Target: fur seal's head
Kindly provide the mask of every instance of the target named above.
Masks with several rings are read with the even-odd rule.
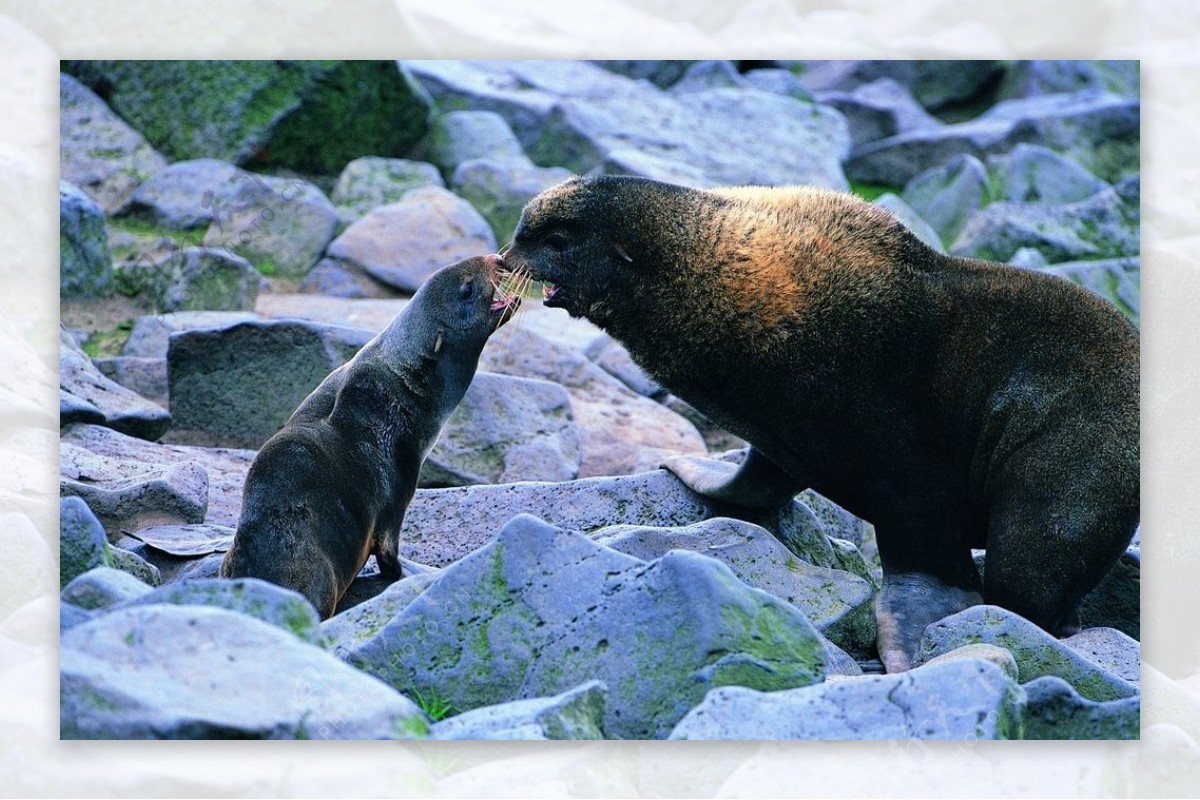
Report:
[[[618,305],[631,312],[646,291],[656,291],[650,277],[660,260],[657,250],[668,243],[653,218],[663,218],[662,207],[689,190],[640,178],[605,176],[593,178],[572,178],[541,193],[524,207],[511,247],[504,251],[505,268],[524,273],[543,284],[544,306],[565,308],[572,316],[585,316],[602,327],[619,312]]]

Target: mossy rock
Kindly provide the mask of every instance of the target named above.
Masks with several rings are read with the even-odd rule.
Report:
[[[431,100],[402,67],[391,61],[263,61],[68,61],[62,67],[98,93],[121,116],[173,161],[211,156],[243,165],[290,168],[306,173],[335,174],[349,161],[361,155],[402,156],[428,130]]]

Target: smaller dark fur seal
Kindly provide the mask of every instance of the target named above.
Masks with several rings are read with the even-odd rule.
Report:
[[[502,263],[496,255],[467,259],[433,273],[388,327],[321,383],[258,452],[246,479],[242,511],[234,542],[222,562],[220,574],[226,577],[257,577],[297,591],[310,600],[324,619],[332,616],[340,598],[373,552],[384,578],[399,579],[398,538],[405,511],[415,491],[422,463],[471,382],[485,341],[518,309],[520,297],[496,297]]]
[[[691,488],[711,498],[747,507],[771,508],[809,486],[874,524],[885,577],[877,599],[878,647],[888,672],[908,669],[926,625],[981,600],[1006,607],[1061,637],[1079,629],[1078,604],[1116,562],[1133,535],[1139,516],[1139,352],[1137,331],[1113,306],[1074,284],[1035,271],[944,255],[923,244],[889,213],[844,193],[798,187],[693,189],[637,178],[607,176],[572,180],[546,190],[525,206],[505,265],[547,283],[545,303],[591,319],[627,346],[633,358],[663,385],[752,446],[742,466],[682,457],[666,464]],[[988,550],[983,581],[972,560],[972,548]]]

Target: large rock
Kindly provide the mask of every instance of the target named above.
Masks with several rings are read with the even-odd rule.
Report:
[[[806,739],[829,740],[860,739],[876,740],[945,739],[967,740],[1020,738],[1024,695],[1019,686],[992,663],[977,659],[964,660],[928,666],[895,675],[867,676],[790,690],[765,693],[741,687],[723,687],[713,690],[672,730],[671,739]]]
[[[635,392],[571,347],[550,341],[518,320],[518,324],[505,326],[491,338],[480,359],[480,369],[523,377],[539,378],[561,384],[570,394],[573,414],[581,435],[582,461],[579,475],[583,477],[624,475],[656,468],[666,456],[681,453],[699,454],[706,451],[703,439],[693,424],[669,409]]]
[[[918,664],[962,646],[982,642],[1003,647],[1011,652],[1016,660],[1022,683],[1048,675],[1064,679],[1087,699],[1102,701],[1129,697],[1137,693],[1137,687],[1077,652],[1031,622],[999,606],[977,605],[927,626],[915,659]]]
[[[756,89],[715,89],[672,95],[584,62],[548,61],[510,61],[506,62],[410,62],[412,70],[443,107],[493,111],[504,118],[532,159],[543,166],[562,166],[582,175],[594,168],[700,186],[755,183],[804,183],[844,189],[847,185],[839,164],[850,144],[844,119],[831,109]],[[748,138],[738,132],[753,129],[757,135]]]
[[[111,566],[106,549],[107,539],[105,528],[83,499],[73,496],[67,496],[60,499],[60,532],[59,543],[60,587],[64,587],[77,577],[97,567]]]
[[[399,201],[408,191],[426,186],[444,187],[444,182],[435,165],[424,162],[373,156],[366,156],[350,162],[341,172],[330,198],[337,210],[339,229],[343,229],[367,214],[372,209]]]
[[[256,578],[233,579],[185,579],[137,596],[123,603],[123,607],[167,604],[185,606],[202,606],[230,610],[255,618],[289,632],[304,641],[320,645],[323,639],[319,630],[320,618],[313,606],[299,593]]]
[[[460,164],[469,160],[484,159],[502,163],[510,162],[523,163],[528,162],[521,145],[502,116],[492,111],[465,111],[451,111],[437,118],[432,127],[428,149],[429,159],[447,176],[451,175]]]
[[[128,357],[162,359],[165,365],[170,334],[177,331],[203,328],[226,327],[232,324],[259,319],[258,315],[250,312],[186,311],[143,316],[137,319],[128,339],[122,349],[122,354]]]
[[[71,442],[64,437],[60,450],[60,493],[65,496],[77,496],[83,500],[105,527],[109,539],[115,541],[121,530],[171,522],[197,523],[204,519],[208,492],[207,474],[203,467],[193,462],[174,464],[127,460],[101,455]]]
[[[128,210],[129,214],[169,229],[188,229],[208,226],[212,221],[215,213],[221,213],[238,183],[249,175],[229,162],[211,158],[177,161],[158,172],[133,192]]]
[[[372,639],[347,655],[350,662],[407,692],[438,694],[460,711],[555,694],[596,678],[609,686],[603,729],[608,735],[623,738],[661,738],[711,687],[734,684],[770,691],[817,683],[825,672],[821,638],[793,607],[739,582],[723,564],[696,554],[676,551],[648,564],[524,515],[509,522],[491,544],[449,568]]]
[[[102,375],[165,409],[169,407],[169,396],[166,365],[165,358],[145,358],[121,356],[102,358],[94,358],[92,362]]]
[[[1071,160],[1045,147],[1029,144],[1019,144],[1006,154],[992,156],[987,160],[994,177],[989,187],[994,200],[1028,203],[1043,203],[1053,205],[1083,201],[1109,186]]]
[[[394,61],[238,61],[104,61],[64,62],[64,69],[93,87],[104,84],[111,107],[173,161],[210,156],[239,164],[287,167],[306,173],[335,174],[349,161],[361,155],[400,156],[428,130],[429,99]]]
[[[566,481],[578,478],[581,461],[579,432],[573,420],[569,395],[563,387],[546,381],[477,371],[461,402],[449,418],[437,443],[422,466],[420,486],[457,486],[481,483],[495,484],[522,481]]]
[[[923,107],[934,109],[972,99],[988,85],[1004,67],[1004,62],[981,60],[858,60],[854,61],[799,61],[801,81],[814,90],[849,90],[887,78],[907,88]]]
[[[353,265],[331,258],[322,258],[308,273],[297,287],[299,293],[351,299],[366,298],[389,298],[396,297],[397,291],[383,284]]]
[[[59,88],[60,148],[60,177],[85,191],[109,214],[118,212],[125,206],[138,185],[168,165],[166,159],[149,145],[144,137],[122,120],[93,92],[73,77],[62,73]]]
[[[833,107],[846,117],[853,147],[909,131],[941,127],[943,123],[925,111],[904,86],[890,78],[881,78],[875,81],[858,86],[850,91],[828,91],[817,94],[817,99],[820,103]]]
[[[92,422],[102,424],[133,436],[153,440],[163,435],[171,424],[171,414],[165,409],[104,376],[93,364],[65,328],[60,328],[60,424],[65,425],[75,422]]]
[[[552,524],[588,533],[616,525],[669,528],[690,525],[717,516],[726,516],[746,510],[716,504],[690,491],[665,469],[631,476],[591,478],[568,482],[530,482],[505,485],[419,490],[408,507],[401,533],[401,554],[415,562],[437,566],[449,564],[489,542],[492,534],[512,517],[523,512],[535,513]],[[861,575],[867,570],[855,551],[849,555],[827,538],[812,511],[796,501],[786,508],[750,514],[752,521],[768,529],[802,560],[817,566],[846,570]]]
[[[1072,93],[1084,90],[1100,90],[1127,97],[1138,97],[1140,89],[1139,63],[1132,60],[1120,61],[1064,60],[1019,60],[1010,64],[998,90],[998,98],[1010,99],[1051,94]]]
[[[455,192],[470,202],[489,223],[499,243],[511,240],[524,205],[537,194],[572,177],[573,173],[569,170],[557,167],[537,167],[525,159],[514,161],[501,161],[490,159],[475,159],[460,163],[451,175],[450,183]]]
[[[1140,172],[1140,101],[1135,97],[1124,97],[1095,90],[1085,90],[1073,93],[1050,95],[1003,101],[995,105],[978,118],[984,122],[1001,121],[1019,129],[1025,139],[1045,146],[1068,157],[1092,174],[1106,181],[1114,182]]]
[[[343,659],[351,652],[369,641],[429,586],[441,571],[430,572],[410,574],[386,587],[382,592],[350,608],[342,610],[320,624],[321,632],[331,651]]]
[[[433,740],[591,740],[604,739],[603,723],[606,688],[600,681],[590,681],[580,686],[552,697],[517,701],[468,711],[435,724],[431,729],[429,738]]]
[[[1138,172],[1139,101],[1091,92],[1001,102],[974,120],[940,128],[911,131],[857,147],[846,164],[846,173],[852,180],[900,187],[922,172],[944,163],[956,155],[967,154],[982,160],[987,156],[1007,152],[1023,141],[1041,145],[1066,156],[1094,175],[1110,182]]]
[[[113,286],[112,259],[108,244],[103,209],[77,187],[65,181],[60,181],[60,276],[59,283],[61,297],[100,296],[111,293]]]
[[[1024,722],[1023,738],[1037,740],[1137,740],[1140,736],[1141,697],[1137,696],[1105,701],[1090,700],[1082,696],[1066,681],[1052,676],[1044,676],[1024,684],[1027,700]]]
[[[117,473],[122,464],[133,470],[140,469],[151,475],[158,473],[196,479],[195,493],[189,488],[187,480],[181,480],[176,489],[189,499],[183,506],[189,512],[160,515],[147,513],[136,518],[142,520],[136,525],[124,525],[124,529],[135,533],[144,527],[159,524],[197,524],[201,522],[231,527],[236,525],[241,505],[241,496],[245,478],[255,454],[252,450],[212,448],[150,443],[101,426],[76,424],[65,427],[61,434],[61,445],[88,463],[94,463],[106,474]],[[100,508],[92,506],[110,532],[121,528],[120,518],[106,519]],[[123,491],[131,497],[137,493],[137,483],[133,480]],[[207,499],[199,491],[199,484],[207,482]]]
[[[428,186],[408,191],[399,201],[374,209],[352,224],[328,246],[328,256],[354,264],[385,284],[407,292],[415,292],[428,276],[443,266],[466,258],[496,251],[496,240],[488,223],[469,203],[441,187]]]
[[[154,591],[150,586],[124,571],[106,566],[97,566],[77,576],[63,587],[61,594],[61,601],[77,608],[90,611],[105,610],[136,599]]]
[[[428,719],[413,703],[381,683],[346,666],[331,655],[274,626],[228,610],[191,606],[153,605],[116,610],[63,632],[60,651],[60,736],[65,739],[130,739],[153,738],[383,739],[423,737],[428,731]]]
[[[599,543],[646,561],[661,557],[673,549],[684,549],[704,554],[725,563],[737,577],[748,585],[765,591],[796,606],[817,629],[840,647],[865,658],[875,643],[874,589],[869,581],[845,571],[812,565],[798,558],[766,530],[753,524],[726,518],[715,518],[681,528],[656,528],[633,526],[616,526],[596,531],[591,537]]]
[[[1136,686],[1140,683],[1140,643],[1118,630],[1105,627],[1089,627],[1062,641],[1071,647],[1077,652],[1103,668]]]
[[[202,242],[207,247],[224,248],[246,259],[263,274],[288,277],[303,276],[315,265],[334,235],[339,215],[333,205],[317,187],[307,182],[239,172],[236,186],[214,210],[214,215]]]
[[[955,255],[1005,262],[1023,247],[1032,247],[1040,251],[1050,263],[1137,256],[1140,248],[1140,211],[1136,197],[1127,200],[1115,188],[1104,190],[1080,202],[1054,206],[1037,203],[996,202],[984,208],[969,220],[953,243],[951,252]]]
[[[117,283],[125,294],[139,294],[155,308],[163,312],[188,311],[253,311],[262,276],[247,260],[224,249],[189,247],[175,252],[157,263],[145,258],[119,265],[116,274]]]
[[[279,429],[301,403],[329,373],[353,356],[372,336],[371,331],[290,320],[239,323],[225,328],[180,331],[169,338],[168,371],[174,425],[170,437],[175,443],[257,448]]]
[[[905,187],[901,196],[919,216],[937,231],[943,243],[953,242],[972,215],[987,201],[989,175],[984,164],[972,155],[959,155],[914,177]]]

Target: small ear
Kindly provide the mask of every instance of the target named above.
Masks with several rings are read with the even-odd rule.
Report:
[[[444,337],[444,330],[439,330],[436,336],[433,351],[435,355],[439,353],[443,343]]]
[[[619,256],[628,263],[633,263],[633,259],[626,250],[623,245],[617,242],[613,242],[612,245]]]

